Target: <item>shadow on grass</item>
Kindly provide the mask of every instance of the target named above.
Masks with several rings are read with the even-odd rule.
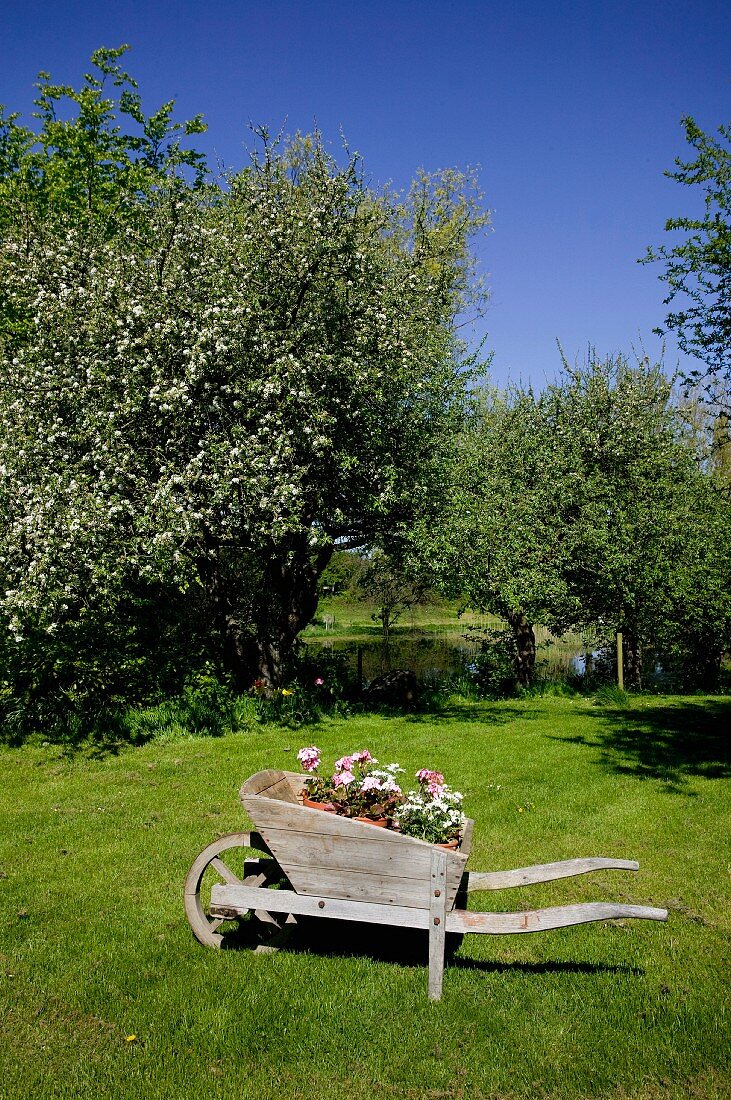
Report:
[[[728,778],[731,774],[731,699],[682,700],[668,705],[649,706],[645,708],[624,707],[599,711],[597,717],[599,726],[596,737],[553,738],[600,749],[600,760],[604,766],[618,773],[662,781],[669,792],[688,794],[686,782],[689,777],[697,776],[712,779]]]
[[[317,714],[293,724],[261,721],[236,723],[229,714],[211,713],[208,724],[199,720],[192,726],[187,723],[186,716],[174,710],[175,700],[164,702],[162,706],[134,709],[106,714],[91,727],[72,732],[64,727],[47,729],[43,734],[10,735],[0,730],[0,744],[16,749],[25,743],[58,748],[66,760],[86,759],[99,760],[118,755],[126,749],[140,747],[154,740],[166,743],[203,738],[215,738],[234,733],[244,736],[265,730],[271,725],[290,730],[316,730],[318,726],[334,717],[373,717],[388,721],[403,721],[416,724],[425,724],[482,726],[505,725],[518,718],[524,721],[537,715],[523,708],[519,703],[460,700],[456,699],[429,701],[413,708],[382,704],[368,704],[359,697],[350,702],[350,710],[344,713],[335,706],[322,708]]]
[[[426,931],[337,920],[300,917],[280,950],[295,954],[307,954],[325,958],[365,958],[401,966],[422,966],[426,969],[428,962],[428,935]],[[588,974],[612,973],[641,976],[645,973],[641,968],[618,964],[607,964],[577,960],[573,961],[515,962],[477,960],[456,955],[463,940],[461,935],[447,934],[447,964],[453,968],[493,973],[545,974],[549,973]],[[226,936],[222,946],[229,950],[250,950],[257,943],[255,922],[243,921],[237,930]]]
[[[447,702],[433,707],[411,712],[400,711],[397,716],[411,723],[462,723],[472,725],[480,725],[507,724],[517,719],[524,723],[541,716],[537,710],[533,711],[518,703],[501,700],[496,702],[483,701],[477,702]]]

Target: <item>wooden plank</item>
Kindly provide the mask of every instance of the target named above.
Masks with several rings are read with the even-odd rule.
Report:
[[[234,912],[243,914],[250,910],[265,906],[267,911],[299,915],[328,917],[337,919],[423,929],[427,929],[429,924],[429,910],[381,904],[372,904],[325,897],[306,896],[287,890],[272,890],[265,893],[259,889],[235,885],[214,885],[211,892],[210,912],[214,917],[220,911],[227,915]]]
[[[471,851],[474,826],[474,820],[470,819],[466,819],[464,824],[462,840],[459,851],[466,857],[469,857]]]
[[[390,844],[411,847],[428,852],[432,847],[425,842],[404,836],[392,830],[382,828],[332,813],[310,808],[262,795],[252,797],[247,795],[243,797],[244,807],[262,832],[264,824],[269,829],[276,829],[296,835],[304,833],[362,838],[366,838],[375,844],[383,845]]]
[[[292,866],[306,868],[324,856],[330,869],[347,872],[352,871],[380,874],[390,877],[424,880],[428,872],[431,853],[420,850],[415,860],[413,850],[409,846],[374,844],[370,836],[347,836],[335,834],[299,834],[295,837],[288,831],[267,827],[268,843],[277,849],[291,851]]]
[[[240,796],[247,795],[255,795],[270,788],[284,777],[285,773],[280,769],[266,769],[253,774],[245,781],[240,790]]]
[[[255,887],[223,884],[212,886],[210,912],[215,917],[219,909],[228,914],[234,911],[242,914],[265,906],[267,911],[324,917],[423,929],[429,927],[433,920],[429,910],[300,895],[288,890],[263,891]],[[496,934],[513,934],[530,933],[610,919],[646,919],[666,922],[668,910],[627,904],[587,903],[514,913],[486,913],[458,910],[446,914],[446,932]]]
[[[467,891],[504,889],[561,879],[604,869],[618,869],[636,871],[640,868],[636,861],[596,857],[589,857],[496,872],[468,872]]]
[[[239,795],[242,801],[265,795],[270,798],[296,804],[297,798],[288,774],[279,769],[268,769],[254,774],[242,785]]]
[[[314,896],[323,896],[363,902],[375,902],[386,905],[398,905],[429,909],[430,882],[428,876],[418,879],[402,879],[397,876],[391,877],[376,873],[335,870],[320,865],[316,867],[301,867],[291,866],[287,868],[287,878],[299,894]]]
[[[611,919],[646,919],[658,921],[667,921],[667,910],[663,909],[625,904],[599,903],[587,903],[511,913],[484,913],[461,910],[454,910],[447,915],[446,928],[448,932],[472,932],[488,934],[506,934],[529,933]]]
[[[284,772],[285,776],[290,787],[295,800],[299,802],[300,797],[305,786],[305,776],[298,773]]]
[[[434,848],[431,857],[429,924],[429,939],[428,998],[435,1002],[441,999],[443,982],[447,909],[446,902],[447,872],[447,861],[445,849]]]

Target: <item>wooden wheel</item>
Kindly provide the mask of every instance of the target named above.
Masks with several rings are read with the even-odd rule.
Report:
[[[211,886],[222,883],[237,884],[265,889],[278,886],[284,880],[284,876],[259,834],[246,832],[226,835],[208,845],[195,859],[186,878],[184,892],[185,912],[194,935],[204,945],[220,948],[229,941],[246,940],[258,952],[272,951],[281,946],[289,930],[288,926],[295,923],[295,917],[269,914],[265,908],[240,914],[231,919],[211,915],[209,908]],[[251,850],[263,854],[266,858],[251,858]],[[241,935],[244,924],[247,935]]]

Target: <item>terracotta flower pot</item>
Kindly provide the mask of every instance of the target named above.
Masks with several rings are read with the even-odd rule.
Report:
[[[384,828],[388,826],[388,818],[380,818],[376,819],[365,817],[357,817],[353,820],[355,820],[373,825]]]
[[[438,843],[437,846],[450,850],[456,850],[459,848],[461,841],[459,839],[448,842],[442,843]]]
[[[327,812],[334,813],[336,812],[336,807],[330,802],[322,802],[309,799],[306,794],[303,794],[302,803],[305,807],[320,810]]]

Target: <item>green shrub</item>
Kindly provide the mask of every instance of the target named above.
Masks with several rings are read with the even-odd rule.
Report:
[[[594,701],[596,705],[605,706],[626,706],[630,701],[630,696],[625,690],[621,689],[616,685],[606,684],[598,689],[594,695]]]
[[[487,631],[482,638],[480,650],[475,656],[473,664],[473,678],[481,694],[488,697],[497,698],[508,697],[517,693],[518,685],[515,661],[515,642],[512,629]]]

